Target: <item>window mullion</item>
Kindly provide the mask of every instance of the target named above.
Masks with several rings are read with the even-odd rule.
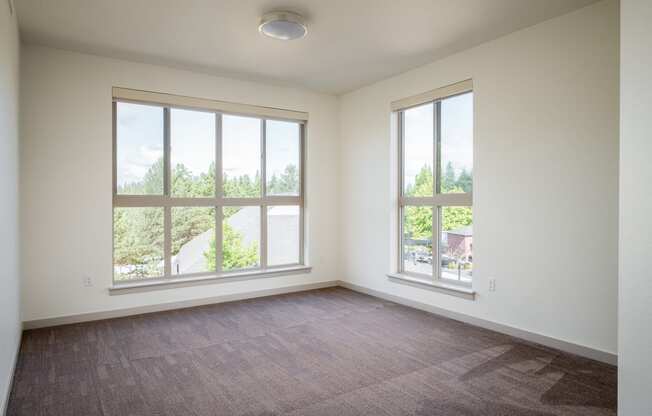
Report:
[[[222,148],[222,113],[216,113],[215,118],[215,195],[218,201],[222,202],[224,197],[223,192],[223,171]],[[223,205],[218,203],[215,208],[215,256],[216,259],[215,270],[218,274],[222,272],[223,253]]]
[[[435,136],[434,138],[435,142],[433,147],[434,151],[434,173],[435,179],[433,182],[435,187],[433,195],[437,195],[441,193],[441,170],[440,168],[441,162],[441,103],[442,102],[438,101],[434,103],[434,114],[433,119],[434,125],[433,131]]]
[[[440,270],[439,266],[441,263],[440,255],[441,257],[440,238],[440,230],[441,226],[440,211],[441,207],[436,205],[432,207],[432,249],[433,251],[432,256],[433,278],[435,281],[440,279]]]
[[[171,192],[171,148],[170,125],[170,108],[165,106],[164,111],[164,185],[164,198],[170,198]],[[171,212],[171,206],[164,206],[164,277],[171,277],[172,273],[171,266],[171,248],[172,244],[171,240],[172,236],[171,229],[172,225]]]
[[[170,198],[171,194],[171,154],[170,111],[170,107],[165,107],[164,110],[164,185],[164,195]]]
[[[164,277],[172,277],[171,262],[171,243],[172,235],[171,231],[172,225],[172,220],[171,215],[172,207],[166,206],[164,209]]]
[[[264,269],[267,268],[267,205],[261,205],[260,208],[261,215],[260,220],[260,227],[261,231],[260,234],[260,267]]]
[[[299,175],[299,185],[300,207],[299,212],[300,218],[299,229],[300,227],[299,246],[299,263],[305,265],[306,240],[305,235],[305,179],[305,167],[306,155],[305,151],[306,147],[306,125],[305,122],[300,124],[299,149],[299,162],[300,166]]]
[[[433,125],[434,143],[433,150],[434,154],[433,161],[434,164],[433,169],[434,179],[433,184],[434,188],[433,193],[435,200],[441,191],[441,173],[440,168],[441,146],[441,124],[440,120],[441,112],[441,101],[434,101]],[[439,234],[440,226],[440,217],[439,213],[440,207],[437,205],[432,205],[432,276],[435,281],[440,278],[439,268],[441,251]]]
[[[398,151],[399,159],[398,168],[399,172],[398,189],[399,206],[398,211],[399,218],[398,219],[398,272],[404,272],[404,249],[403,251],[404,244],[403,240],[404,216],[403,214],[404,206],[403,198],[404,182],[404,112],[399,110],[398,117]]]
[[[267,192],[266,187],[266,120],[261,118],[261,156],[260,160],[261,166],[261,194],[262,200],[260,208],[261,213],[260,228],[260,267],[264,269],[267,267],[267,213],[266,196]]]
[[[112,148],[113,152],[112,163],[112,194],[115,201],[115,197],[118,193],[117,192],[117,102],[113,100],[112,105]]]

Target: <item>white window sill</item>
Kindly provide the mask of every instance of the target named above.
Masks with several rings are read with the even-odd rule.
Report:
[[[386,275],[392,280],[418,287],[430,289],[439,292],[471,300],[475,300],[476,293],[472,288],[439,281],[434,281],[397,273],[391,273]]]
[[[176,277],[124,282],[125,283],[114,283],[108,290],[110,295],[116,295],[129,293],[162,289],[169,289],[175,287],[193,286],[195,285],[253,279],[288,275],[309,273],[313,267],[300,265],[287,267],[271,268],[263,270],[250,270],[218,274],[213,274],[198,276]]]

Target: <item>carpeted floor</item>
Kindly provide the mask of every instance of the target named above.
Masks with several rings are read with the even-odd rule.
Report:
[[[528,343],[510,337],[339,288],[333,288],[187,309],[36,330],[25,331],[7,415],[123,415],[337,415],[417,415],[470,416],[616,415],[616,368]]]

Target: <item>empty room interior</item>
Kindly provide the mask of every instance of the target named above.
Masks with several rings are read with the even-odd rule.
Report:
[[[652,200],[652,0],[0,0],[0,414],[10,416],[235,415],[396,416],[652,416]]]

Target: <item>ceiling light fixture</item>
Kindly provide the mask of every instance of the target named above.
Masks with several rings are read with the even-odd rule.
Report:
[[[302,16],[294,12],[282,11],[278,11],[268,13],[262,16],[259,26],[259,31],[265,35],[276,39],[285,40],[292,40],[304,37],[307,33],[307,29]]]

